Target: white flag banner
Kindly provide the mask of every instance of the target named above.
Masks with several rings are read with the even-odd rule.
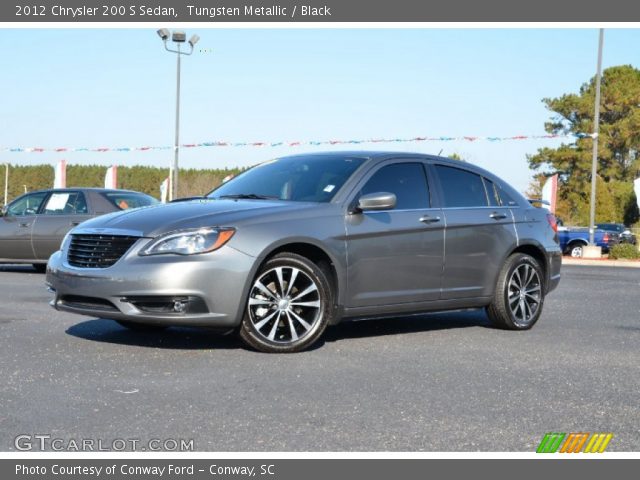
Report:
[[[160,185],[160,194],[162,204],[167,202],[167,197],[169,189],[169,178],[167,177]]]
[[[549,210],[551,213],[555,213],[557,200],[558,174],[555,174],[547,179],[542,189],[542,200],[549,202]]]
[[[117,189],[117,165],[113,165],[107,169],[105,176],[104,187],[107,189]]]
[[[53,188],[66,188],[66,160],[60,160],[56,165],[54,169],[54,181]]]
[[[634,191],[636,195],[636,199],[639,210],[640,208],[640,177],[634,180]]]

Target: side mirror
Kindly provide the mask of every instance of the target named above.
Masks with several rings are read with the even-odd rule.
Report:
[[[6,216],[8,209],[8,205],[3,205],[0,211],[0,217],[5,216]]]
[[[372,211],[389,210],[395,208],[397,201],[396,194],[385,192],[376,192],[378,193],[365,194],[358,199],[357,208],[360,211]]]

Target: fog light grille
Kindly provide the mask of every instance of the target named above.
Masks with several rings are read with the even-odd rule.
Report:
[[[133,296],[120,299],[124,302],[130,303],[142,312],[148,313],[171,314],[201,314],[208,313],[208,309],[203,299],[193,296]]]
[[[63,295],[58,301],[59,304],[73,308],[85,310],[111,311],[116,312],[120,311],[108,300],[100,298],[72,295]]]

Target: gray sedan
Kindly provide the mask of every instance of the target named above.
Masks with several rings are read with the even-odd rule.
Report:
[[[85,220],[107,213],[154,204],[157,200],[148,195],[135,191],[88,188],[71,188],[65,189],[40,190],[24,194],[2,208],[0,219],[0,263],[32,263],[36,270],[44,271],[49,256],[59,249],[62,240],[67,232]]]
[[[466,163],[428,155],[375,152],[348,152],[292,156],[264,162],[225,183],[203,198],[115,214],[89,221],[71,231],[48,264],[47,282],[55,297],[51,303],[57,310],[112,319],[131,329],[162,328],[171,325],[207,326],[237,332],[248,345],[265,352],[294,352],[308,347],[318,340],[327,326],[343,320],[467,308],[485,308],[494,325],[511,330],[529,330],[541,315],[545,295],[559,284],[561,256],[554,217],[545,209],[533,207],[522,195],[490,172]]]

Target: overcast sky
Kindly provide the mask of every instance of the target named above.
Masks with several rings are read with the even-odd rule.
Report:
[[[577,91],[596,71],[597,29],[200,29],[187,30],[202,37],[193,56],[183,59],[181,143],[217,141],[265,142],[434,136],[503,136],[544,134],[543,125],[550,115],[540,99]],[[175,56],[165,52],[154,29],[5,29],[0,30],[2,57],[0,80],[0,147],[121,147],[173,145],[175,94]],[[364,145],[360,148],[458,154],[498,174],[523,191],[531,178],[525,158],[539,147],[558,145],[558,141],[525,141],[513,142],[442,142]],[[181,166],[194,168],[243,166],[290,153],[346,147],[304,147],[197,148],[181,151]],[[0,153],[0,161],[21,164],[53,163],[64,157],[70,163],[168,166],[172,150],[129,153]],[[607,30],[605,34],[604,66],[623,64],[640,65],[640,30]]]

